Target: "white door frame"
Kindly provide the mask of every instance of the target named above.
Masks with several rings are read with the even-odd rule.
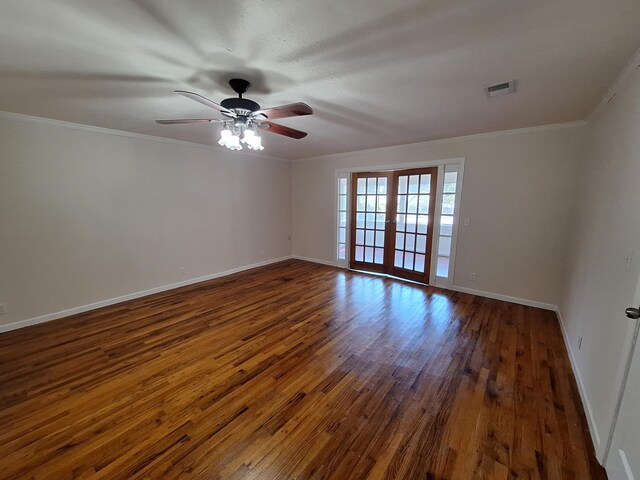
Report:
[[[622,381],[615,408],[612,422],[602,459],[602,464],[606,466],[610,456],[612,454],[611,450],[615,435],[618,421],[623,403],[625,393],[629,380],[629,375],[635,355],[640,353],[636,353],[637,341],[640,334],[640,319],[636,319],[634,327],[628,356],[623,374]],[[631,305],[637,308],[640,306],[640,278],[639,276],[633,301],[635,305]]]
[[[350,248],[346,248],[345,260],[337,260],[336,249],[338,234],[338,190],[339,178],[348,178],[347,186],[347,246],[350,241],[349,234],[351,227],[350,223],[351,201],[351,174],[357,172],[382,171],[388,171],[418,168],[439,167],[438,174],[438,186],[436,194],[436,210],[440,204],[442,195],[442,184],[444,176],[444,166],[449,165],[458,165],[458,173],[456,203],[454,214],[454,234],[452,240],[452,254],[450,261],[448,282],[438,281],[436,270],[432,268],[428,285],[447,287],[453,285],[453,278],[455,267],[455,254],[458,237],[457,223],[459,218],[461,194],[465,163],[465,157],[456,157],[454,158],[405,163],[361,166],[355,167],[348,167],[335,170],[334,177],[334,230],[333,234],[334,244],[334,255],[336,266],[348,269]],[[437,228],[439,224],[440,213],[436,213],[434,221],[434,236],[436,241],[432,242],[431,256],[432,266],[434,261],[437,261],[438,243]]]

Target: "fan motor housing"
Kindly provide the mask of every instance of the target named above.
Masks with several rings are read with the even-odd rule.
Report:
[[[219,103],[220,105],[227,109],[232,110],[245,110],[251,112],[255,111],[260,110],[260,105],[257,103],[251,100],[243,98],[228,98]]]

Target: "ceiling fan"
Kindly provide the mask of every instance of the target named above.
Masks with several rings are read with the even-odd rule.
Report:
[[[266,109],[262,109],[258,103],[242,97],[250,86],[250,81],[235,78],[228,81],[231,88],[238,94],[238,98],[227,98],[218,104],[199,94],[187,91],[177,90],[175,92],[220,112],[225,118],[155,120],[160,124],[215,123],[221,123],[223,126],[220,139],[218,143],[232,150],[242,150],[242,143],[252,150],[263,150],[258,130],[263,130],[297,139],[304,138],[308,133],[275,123],[269,120],[289,117],[309,115],[314,112],[306,103],[294,103]]]

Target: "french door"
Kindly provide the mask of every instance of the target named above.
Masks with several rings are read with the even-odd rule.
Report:
[[[424,283],[429,283],[437,177],[437,167],[396,171],[354,173],[352,177],[350,268],[388,274]]]

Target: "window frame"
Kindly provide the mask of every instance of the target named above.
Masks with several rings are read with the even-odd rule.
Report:
[[[437,202],[436,207],[438,213],[435,218],[434,229],[437,233],[434,237],[434,245],[432,249],[432,273],[433,280],[432,285],[444,288],[451,288],[454,283],[455,265],[458,235],[460,206],[464,166],[463,162],[459,164],[454,164],[440,165],[438,172]],[[437,265],[440,242],[441,237],[440,232],[440,227],[442,215],[442,204],[445,192],[444,187],[445,173],[451,173],[453,172],[457,173],[453,215],[453,224],[452,228],[448,275],[445,277],[437,275]]]
[[[348,268],[350,255],[349,249],[350,241],[350,217],[351,207],[350,203],[351,189],[351,172],[336,172],[334,200],[335,204],[334,209],[334,238],[335,242],[334,247],[334,251],[336,266],[343,268]],[[338,255],[340,240],[339,236],[340,230],[340,204],[340,183],[341,179],[346,179],[346,225],[344,228],[346,229],[345,236],[345,259],[340,259]]]

